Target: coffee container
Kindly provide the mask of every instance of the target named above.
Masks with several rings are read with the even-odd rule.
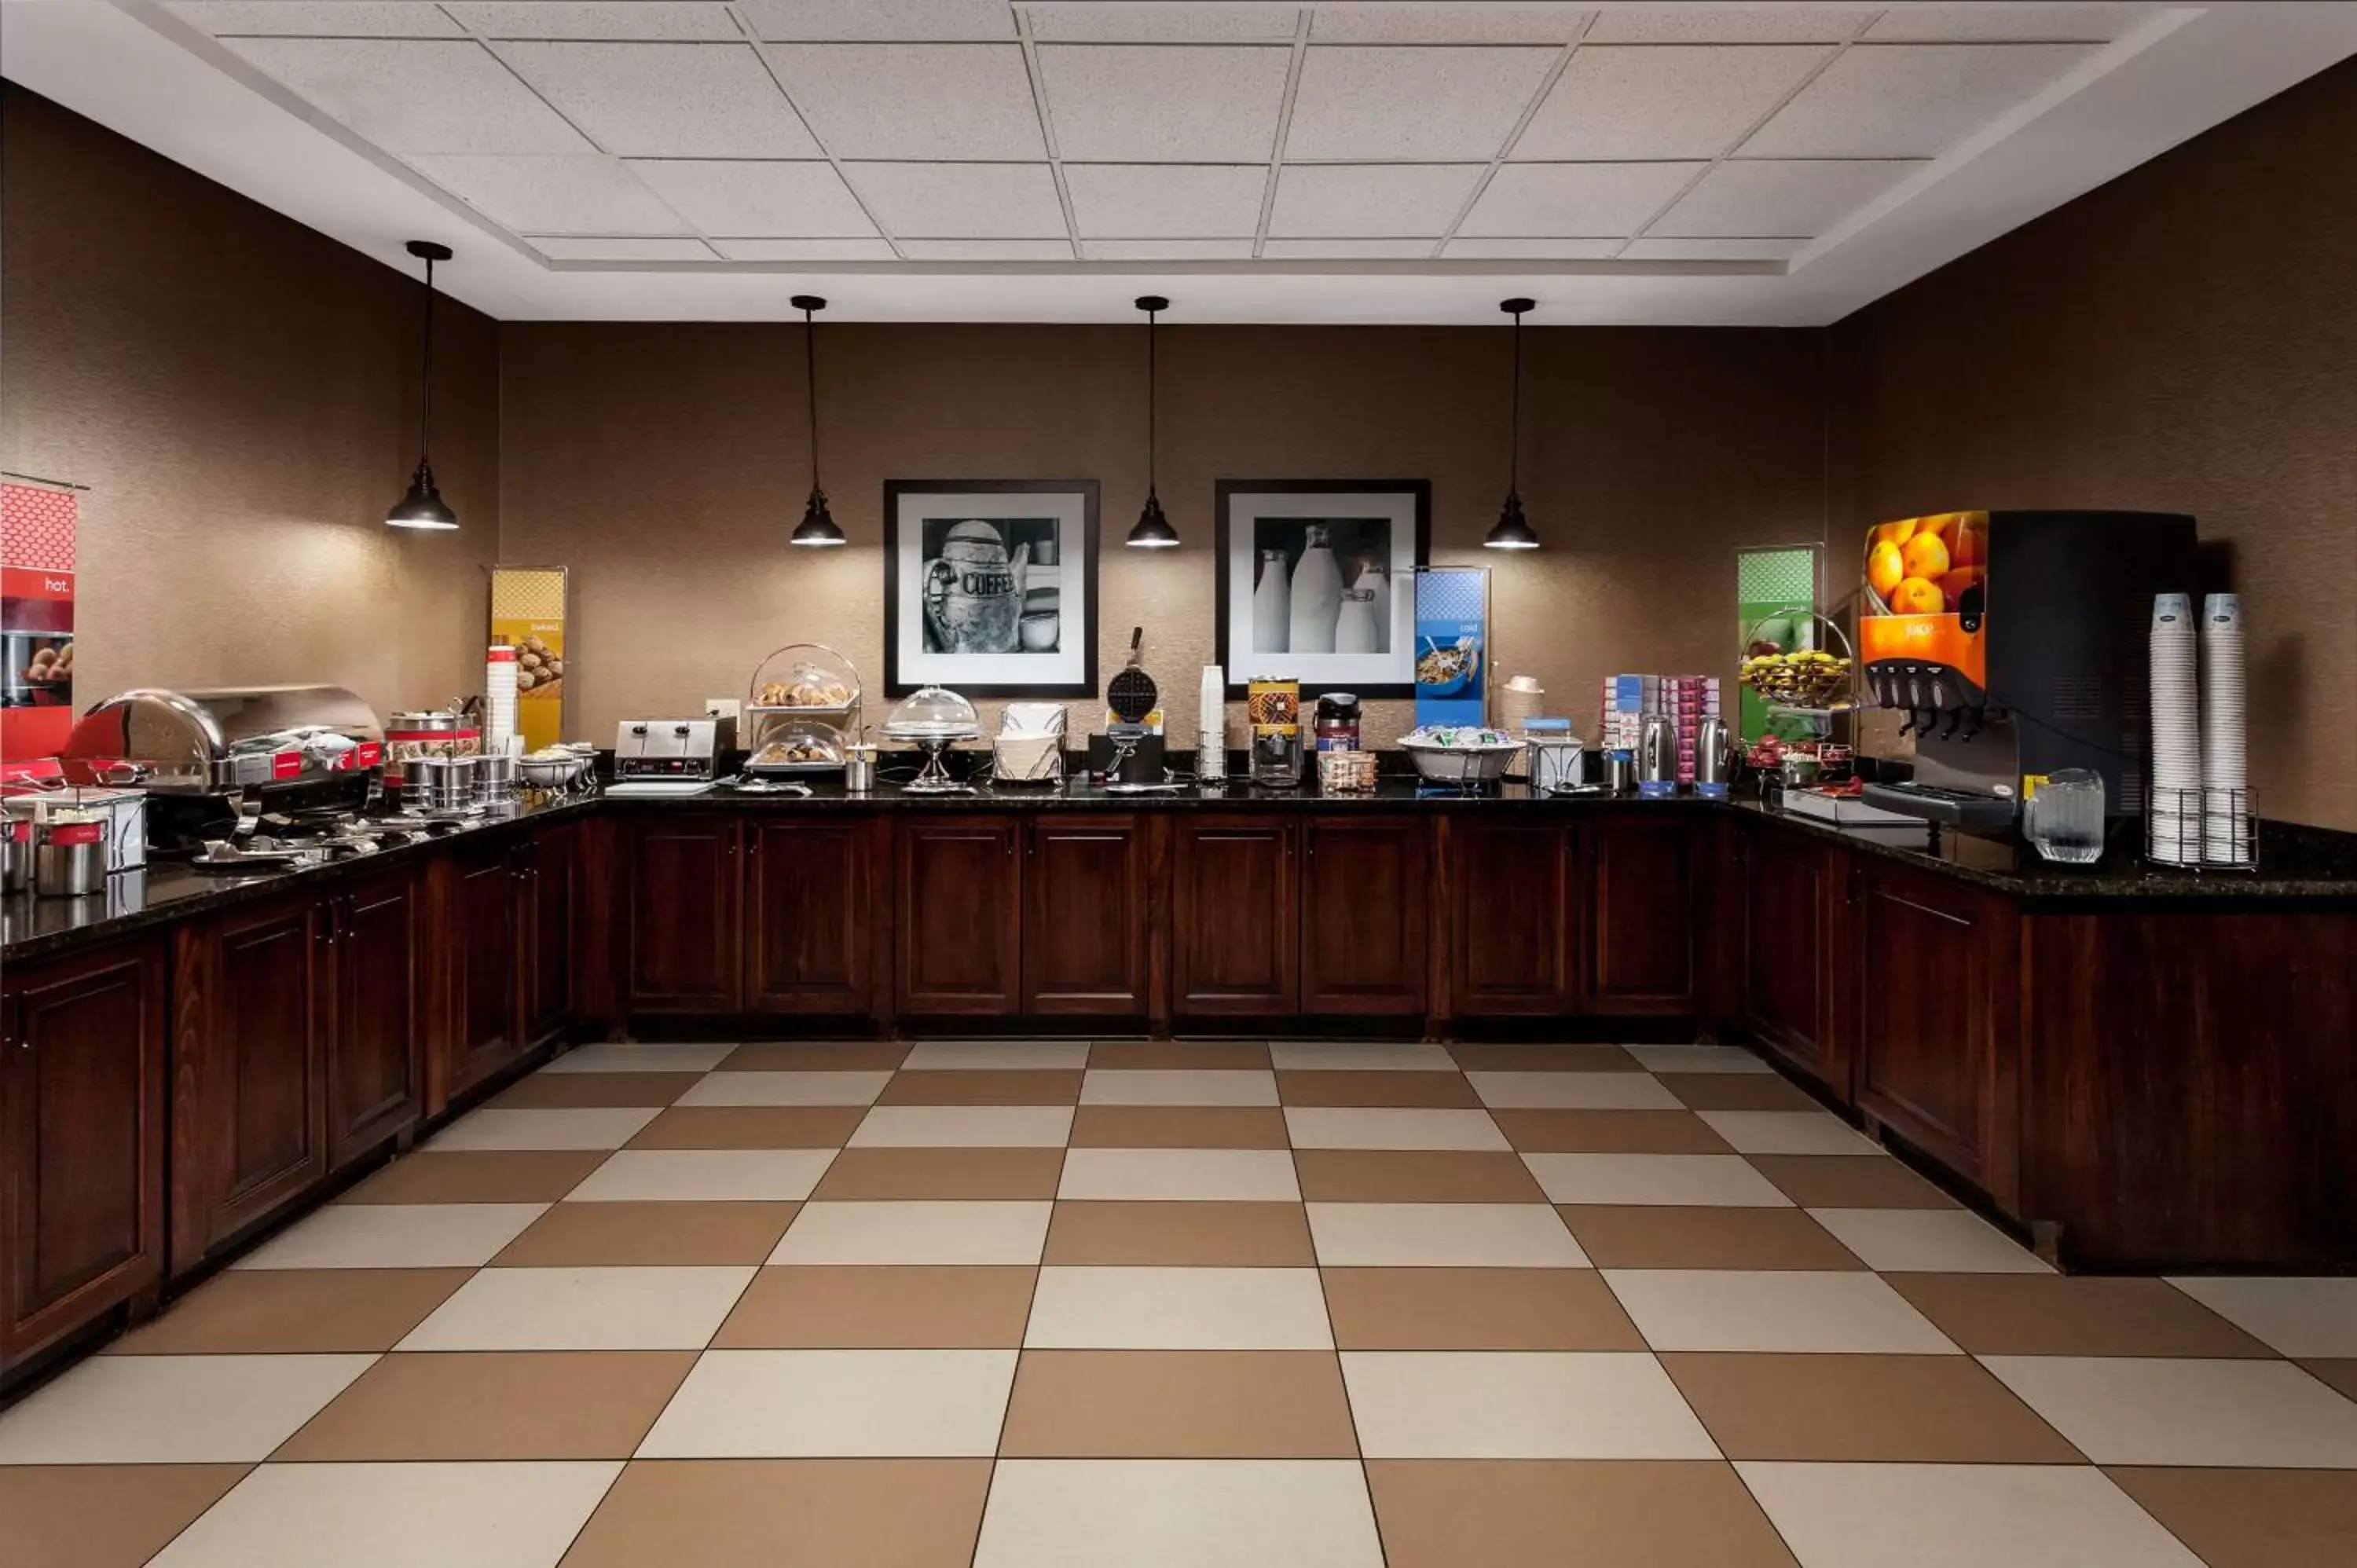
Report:
[[[1352,693],[1331,693],[1319,697],[1317,703],[1315,726],[1315,749],[1320,752],[1338,750],[1355,751],[1361,749],[1361,713],[1360,699]]]
[[[1637,755],[1637,788],[1642,799],[1666,799],[1675,795],[1677,788],[1677,752],[1674,729],[1668,715],[1652,712],[1643,715]]]
[[[41,897],[82,897],[103,892],[106,883],[110,815],[104,811],[76,809],[52,809],[37,823],[34,854],[34,890]]]
[[[1728,797],[1734,765],[1734,745],[1731,731],[1724,719],[1715,714],[1704,718],[1697,728],[1695,772],[1695,792],[1705,799],[1725,800]]]

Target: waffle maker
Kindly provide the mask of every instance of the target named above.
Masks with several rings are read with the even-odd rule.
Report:
[[[1090,736],[1088,768],[1092,778],[1110,789],[1122,790],[1171,789],[1166,766],[1165,739],[1146,723],[1156,707],[1159,688],[1141,666],[1142,628],[1134,628],[1129,660],[1107,685],[1107,704],[1111,718],[1103,734]]]

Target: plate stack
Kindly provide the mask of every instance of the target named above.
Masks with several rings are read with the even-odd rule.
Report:
[[[2249,865],[2255,851],[2248,830],[2246,693],[2244,627],[2238,595],[2212,593],[2204,599],[2199,636],[2203,696],[2202,799],[2203,804],[2203,859],[2212,865]]]
[[[2155,596],[2149,644],[2150,714],[2152,747],[2147,850],[2151,859],[2172,865],[2198,865],[2201,857],[2201,736],[2197,698],[2197,641],[2190,597],[2183,594],[2162,594]]]

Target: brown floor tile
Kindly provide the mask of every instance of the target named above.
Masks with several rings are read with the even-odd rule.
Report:
[[[465,1461],[626,1458],[634,1451],[697,1359],[694,1351],[394,1353],[381,1359],[275,1451],[274,1461]]]
[[[1283,1148],[1290,1144],[1286,1123],[1280,1108],[1135,1107],[1086,1105],[1077,1107],[1068,1144],[1073,1147]]]
[[[1521,1152],[1688,1154],[1726,1154],[1730,1147],[1693,1112],[1684,1111],[1585,1110],[1495,1110],[1491,1114],[1514,1149]]]
[[[772,1266],[760,1269],[712,1343],[715,1348],[1010,1348],[1021,1346],[1036,1272],[1028,1266]]]
[[[961,1200],[1034,1200],[1053,1198],[1059,1185],[1064,1151],[1058,1148],[845,1148],[832,1163],[813,1195],[814,1199],[846,1201]]]
[[[1291,1070],[1276,1074],[1280,1101],[1288,1106],[1400,1108],[1480,1108],[1481,1102],[1461,1073],[1426,1070]]]
[[[1325,1351],[1032,1351],[1020,1358],[999,1449],[1008,1457],[1250,1458],[1352,1457],[1358,1450],[1338,1359]]]
[[[2316,1568],[2357,1561],[2357,1474],[2348,1471],[2109,1467],[2105,1473],[2212,1568]]]
[[[27,1568],[139,1568],[236,1484],[251,1467],[241,1464],[216,1465],[0,1466],[0,1560]]]
[[[2357,1400],[2357,1359],[2306,1359],[2298,1363],[2313,1375],[2352,1400]]]
[[[1499,1043],[1490,1044],[1460,1043],[1447,1047],[1462,1071],[1642,1071],[1641,1064],[1619,1047]]]
[[[2161,1280],[2148,1278],[1928,1273],[1889,1274],[1888,1282],[1969,1354],[2219,1358],[2265,1358],[2274,1353],[2236,1326]]]
[[[624,1469],[563,1561],[561,1568],[964,1568],[973,1555],[991,1473],[991,1460],[829,1460],[636,1461]]]
[[[474,1273],[467,1268],[382,1270],[225,1270],[169,1305],[160,1316],[110,1346],[109,1354],[350,1353],[389,1350]]]
[[[1843,1462],[2083,1464],[2079,1453],[1991,1374],[1968,1357],[1905,1355],[1661,1353],[1659,1359],[1728,1459]]]
[[[489,1102],[494,1108],[517,1109],[667,1107],[705,1076],[700,1072],[538,1072],[515,1083]]]
[[[605,1151],[426,1151],[402,1156],[342,1196],[339,1202],[392,1204],[554,1202],[560,1199],[607,1158]]]
[[[663,1111],[624,1146],[633,1149],[820,1148],[843,1146],[866,1113],[865,1106],[781,1107],[675,1107]]]
[[[1078,1101],[1083,1071],[1077,1069],[1015,1069],[934,1070],[896,1073],[876,1101],[882,1105],[1074,1105]]]
[[[1042,1262],[1056,1265],[1195,1266],[1267,1267],[1312,1265],[1316,1259],[1304,1209],[1299,1204],[1266,1202],[1157,1201],[1063,1201],[1054,1207]]]
[[[1088,1057],[1088,1067],[1099,1069],[1143,1069],[1268,1070],[1272,1064],[1266,1046],[1256,1042],[1183,1041],[1094,1042]]]
[[[1825,1230],[1801,1210],[1788,1208],[1566,1205],[1557,1209],[1597,1268],[1750,1270],[1861,1270],[1866,1266]]]
[[[1799,1112],[1822,1109],[1817,1101],[1779,1075],[1756,1073],[1669,1073],[1659,1075],[1659,1080],[1682,1103],[1693,1111]]]
[[[1297,1150],[1294,1158],[1303,1199],[1311,1202],[1544,1202],[1544,1196],[1518,1155],[1465,1151],[1344,1150]]]
[[[1389,1568],[1792,1568],[1794,1559],[1731,1467],[1717,1462],[1370,1461],[1366,1469]]]
[[[499,1267],[563,1267],[754,1264],[764,1263],[801,1206],[792,1202],[639,1201],[557,1203],[491,1260]]]
[[[1337,1345],[1341,1349],[1486,1349],[1642,1350],[1646,1344],[1600,1276],[1590,1270],[1417,1268],[1330,1268],[1324,1271],[1325,1293]]]
[[[721,1070],[866,1070],[898,1069],[910,1049],[907,1043],[896,1041],[802,1041],[742,1045],[720,1063]]]
[[[1748,1156],[1757,1169],[1801,1207],[1824,1208],[1956,1208],[1961,1205],[1893,1157],[1848,1155],[1761,1155]]]

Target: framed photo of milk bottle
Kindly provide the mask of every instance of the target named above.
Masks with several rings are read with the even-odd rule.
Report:
[[[1217,643],[1233,697],[1254,677],[1297,678],[1303,696],[1344,690],[1367,698],[1405,698],[1414,694],[1415,645],[1414,573],[1429,556],[1430,487],[1423,480],[1221,480],[1216,486]]]
[[[931,683],[970,696],[1039,697],[1093,695],[1097,687],[1096,640],[1098,486],[1095,480],[888,480],[885,489],[885,694],[898,697]]]

